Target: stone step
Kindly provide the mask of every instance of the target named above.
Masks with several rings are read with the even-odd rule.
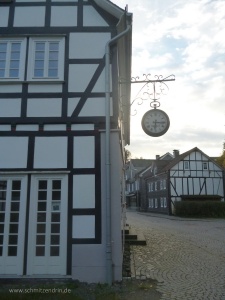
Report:
[[[146,240],[143,234],[139,232],[138,233],[132,228],[130,228],[129,231],[129,233],[125,234],[125,243],[129,243],[131,245],[146,245]]]

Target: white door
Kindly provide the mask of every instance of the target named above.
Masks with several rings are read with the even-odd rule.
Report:
[[[0,181],[0,274],[4,275],[8,274],[21,275],[23,274],[24,248],[25,224],[26,208],[27,180],[27,176],[19,177],[21,176],[5,177],[0,176]]]
[[[31,183],[30,214],[28,244],[28,260],[27,271],[28,275],[43,274],[51,274],[66,275],[67,239],[67,222],[68,180],[67,176],[60,176],[53,175],[49,176],[33,176]]]

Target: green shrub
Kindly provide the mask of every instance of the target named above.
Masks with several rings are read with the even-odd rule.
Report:
[[[225,202],[211,201],[176,201],[175,204],[175,215],[179,216],[188,217],[204,217],[221,218],[225,218]]]

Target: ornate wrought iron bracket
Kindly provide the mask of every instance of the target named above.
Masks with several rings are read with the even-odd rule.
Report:
[[[143,79],[141,80],[138,76],[136,77],[132,77],[130,83],[133,84],[143,84],[143,85],[132,102],[131,102],[130,106],[132,106],[135,101],[138,101],[137,105],[142,105],[143,101],[150,100],[150,107],[155,108],[156,108],[160,107],[160,103],[159,100],[161,96],[162,95],[166,95],[169,89],[167,82],[174,81],[175,81],[175,75],[170,75],[166,77],[164,77],[161,75],[155,75],[153,80],[150,78],[152,74],[143,74]],[[128,83],[124,81],[120,81],[120,84],[125,84]],[[136,113],[134,115],[138,112],[135,109]]]

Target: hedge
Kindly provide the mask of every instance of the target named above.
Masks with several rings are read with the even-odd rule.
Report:
[[[225,202],[211,201],[177,201],[174,203],[175,207],[175,215],[185,217],[204,217],[221,218],[225,218]]]

